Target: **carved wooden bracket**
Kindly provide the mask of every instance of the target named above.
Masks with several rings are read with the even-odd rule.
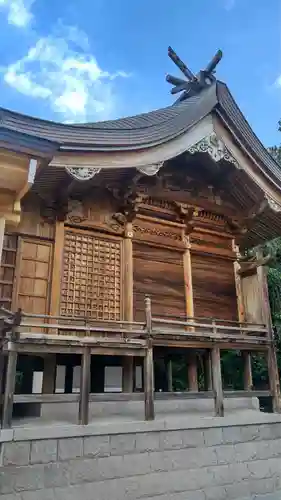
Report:
[[[255,256],[248,258],[250,260],[243,260],[248,257],[241,257],[238,261],[240,265],[240,270],[239,268],[238,273],[242,276],[246,276],[255,273],[258,267],[265,266],[269,264],[273,259],[273,255],[271,253],[264,257],[258,258]]]
[[[218,162],[222,160],[233,164],[236,168],[240,169],[238,162],[234,157],[229,151],[221,139],[220,140],[214,132],[202,139],[194,145],[189,148],[188,151],[191,155],[198,153],[207,153],[211,157],[213,161]]]

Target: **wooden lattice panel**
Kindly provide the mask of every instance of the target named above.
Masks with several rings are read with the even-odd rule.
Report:
[[[12,310],[12,298],[14,285],[15,273],[16,260],[17,248],[17,236],[13,235],[5,234],[4,236],[2,258],[0,270],[0,305],[8,309]]]
[[[120,320],[121,314],[121,242],[117,240],[113,239],[102,238],[89,232],[80,232],[66,231],[65,236],[63,271],[61,298],[61,314],[69,316],[84,317],[95,320]]]

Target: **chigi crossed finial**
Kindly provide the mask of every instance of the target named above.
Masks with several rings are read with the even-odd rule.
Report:
[[[199,93],[203,89],[212,84],[215,80],[215,69],[217,65],[220,61],[223,55],[221,50],[218,50],[215,55],[209,63],[204,70],[199,71],[196,75],[186,66],[170,46],[168,49],[168,55],[171,59],[182,72],[188,80],[184,80],[170,75],[166,75],[166,81],[174,86],[171,90],[171,94],[181,93],[181,95],[176,102],[182,101],[187,98]]]

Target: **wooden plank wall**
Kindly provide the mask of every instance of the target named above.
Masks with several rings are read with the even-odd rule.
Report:
[[[237,321],[238,311],[235,285],[233,261],[224,259],[220,257],[193,253],[191,257],[192,269],[192,275],[194,302],[194,313],[195,317],[212,317],[222,319]]]

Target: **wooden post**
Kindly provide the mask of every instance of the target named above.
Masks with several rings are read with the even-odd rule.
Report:
[[[272,321],[268,291],[267,276],[265,268],[262,266],[257,267],[257,274],[259,285],[260,292],[261,296],[262,312],[263,320],[267,327],[268,331],[268,336],[271,342],[271,344],[268,349],[268,366],[270,389],[272,397],[273,411],[277,413],[281,413],[281,404],[280,383],[278,366],[275,346],[273,328]],[[257,257],[258,259],[262,257],[261,252],[257,252]]]
[[[243,351],[242,353],[244,361],[244,390],[247,391],[251,391],[253,388],[252,369],[251,362],[251,353],[247,351]]]
[[[56,221],[55,232],[55,240],[52,271],[51,282],[50,305],[50,315],[53,316],[59,315],[60,311],[60,301],[61,287],[62,267],[63,259],[64,237],[64,222]]]
[[[223,388],[222,387],[221,365],[220,354],[220,350],[217,346],[211,349],[212,372],[212,376],[214,396],[215,412],[215,416],[224,416]]]
[[[8,354],[8,358],[6,375],[6,379],[4,395],[4,400],[2,418],[2,427],[7,428],[11,427],[12,423],[13,402],[14,396],[15,387],[16,379],[17,357],[17,350],[9,350]],[[11,344],[12,349],[15,349],[14,345]]]
[[[45,394],[52,394],[55,392],[56,372],[56,354],[53,355],[49,354],[51,355],[46,355],[44,358],[44,367],[43,376],[42,393]]]
[[[173,359],[169,358],[166,367],[167,365],[167,372],[168,388],[168,392],[173,392],[173,367],[172,360]]]
[[[1,265],[2,258],[3,246],[4,242],[5,228],[5,222],[6,222],[4,217],[2,215],[0,218],[0,263]]]
[[[151,335],[152,333],[152,323],[151,304],[151,300],[148,296],[145,299],[146,329],[147,335],[147,346],[146,355],[144,361],[144,379],[145,413],[145,420],[154,420],[155,416],[154,407],[154,376],[153,353],[153,347]]]
[[[197,364],[197,356],[195,351],[191,350],[188,356],[188,385],[189,391],[196,392],[198,392],[198,385]]]
[[[241,281],[241,277],[239,273],[240,267],[241,267],[238,261],[234,261],[234,275],[235,281],[236,295],[237,303],[238,319],[240,323],[246,322],[245,321],[245,309],[242,290]],[[238,244],[237,246],[234,239],[232,242],[232,247],[237,256],[238,259],[239,256],[239,249]]]
[[[91,376],[91,354],[90,350],[87,346],[82,354],[81,365],[81,376],[80,389],[79,412],[79,423],[83,425],[87,425],[89,418],[89,401]]]
[[[133,322],[133,246],[132,242],[133,234],[133,227],[131,222],[127,222],[125,229],[125,236],[123,244],[124,272],[124,318],[126,321]],[[123,359],[122,382],[122,390],[129,393],[133,392],[134,386],[134,358],[131,356],[124,356]]]
[[[212,382],[212,370],[211,357],[211,353],[209,349],[204,353],[203,359],[204,369],[204,387],[205,391],[212,391],[213,387]]]
[[[134,389],[133,385],[134,379],[134,360],[133,356],[125,356],[123,357],[122,378],[122,391],[128,393],[132,393]]]
[[[189,237],[186,237],[186,247],[185,251],[183,255],[183,261],[184,279],[185,291],[186,313],[186,317],[194,317],[194,305],[193,296],[192,273],[191,256],[190,249],[190,242]]]

